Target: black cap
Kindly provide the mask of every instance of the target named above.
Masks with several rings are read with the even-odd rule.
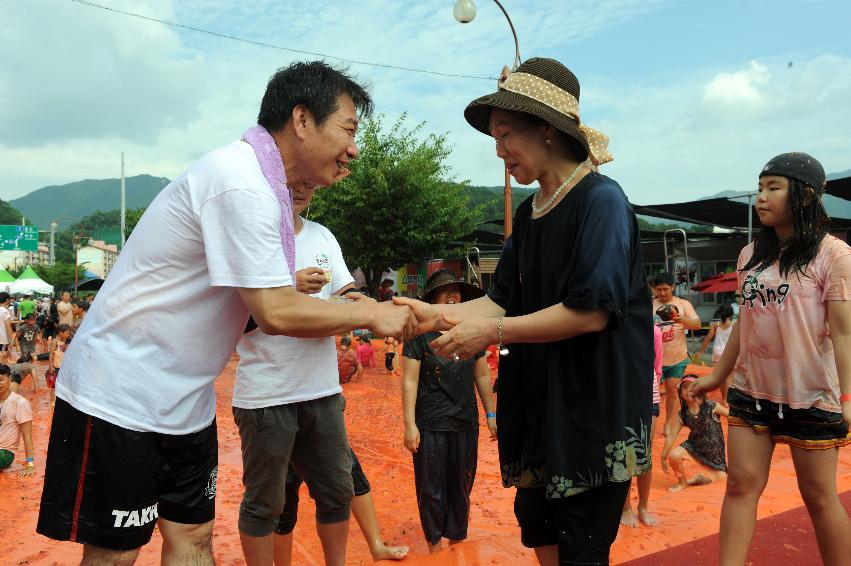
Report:
[[[771,159],[764,167],[760,173],[759,178],[769,175],[781,176],[796,180],[812,188],[819,194],[823,193],[826,182],[825,170],[817,159],[803,152],[791,152],[779,155]]]

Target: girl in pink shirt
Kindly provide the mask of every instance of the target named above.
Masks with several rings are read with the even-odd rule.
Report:
[[[846,564],[851,553],[851,524],[836,492],[837,450],[851,441],[851,247],[827,233],[829,219],[820,200],[826,183],[822,164],[805,153],[788,153],[773,158],[760,172],[756,209],[764,228],[740,254],[738,268],[743,304],[724,352],[710,375],[692,384],[693,396],[719,387],[732,370],[728,400],[730,409],[728,439],[728,481],[721,515],[720,538],[720,564],[744,564],[755,526],[758,502],[767,480],[775,442],[789,443],[800,490],[813,524],[824,564]]]

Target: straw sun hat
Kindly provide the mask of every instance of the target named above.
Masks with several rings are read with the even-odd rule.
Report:
[[[583,161],[589,157],[594,165],[600,165],[614,159],[607,149],[609,138],[600,132],[582,124],[579,117],[579,107],[580,85],[575,75],[566,67],[556,60],[544,58],[532,58],[523,63],[505,79],[500,81],[498,91],[478,98],[468,105],[464,113],[466,120],[480,132],[490,135],[489,119],[492,108],[523,112],[541,118],[574,140],[576,149],[583,153],[576,157]]]

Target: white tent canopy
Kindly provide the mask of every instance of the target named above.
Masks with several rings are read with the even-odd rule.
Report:
[[[8,284],[10,289],[9,292],[12,294],[28,294],[32,293],[43,294],[52,294],[54,290],[53,286],[40,279],[25,279],[21,280],[16,280],[15,282]]]
[[[9,292],[12,294],[28,294],[32,293],[45,294],[53,294],[54,287],[41,279],[29,265],[19,276],[15,281],[9,284]]]

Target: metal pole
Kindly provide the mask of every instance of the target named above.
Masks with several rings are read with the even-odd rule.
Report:
[[[515,43],[515,59],[512,71],[516,70],[519,65],[521,61],[519,49],[519,44],[515,28],[507,12],[503,6],[498,0],[494,0],[505,16],[508,21]]]
[[[753,214],[752,210],[753,204],[752,202],[753,198],[753,193],[748,196],[748,243],[750,244],[752,240],[752,226]]]
[[[124,152],[121,152],[121,174],[120,197],[120,220],[121,242],[121,249],[123,249],[125,242],[126,201],[125,188],[124,154]]]
[[[50,228],[49,254],[49,265],[54,267],[55,263],[55,231],[57,227],[57,223],[55,221],[51,221]]]

